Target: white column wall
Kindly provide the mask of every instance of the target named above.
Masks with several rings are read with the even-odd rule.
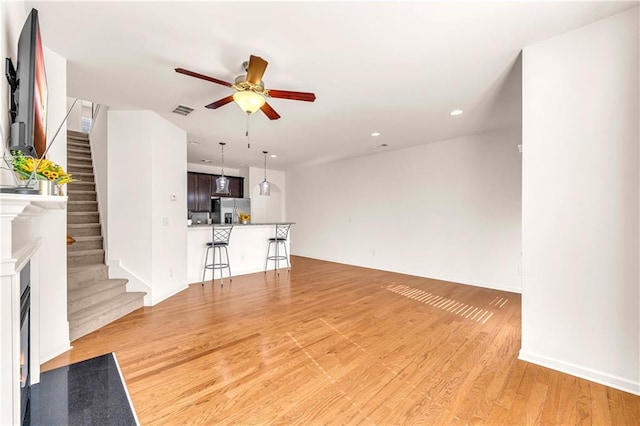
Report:
[[[519,358],[635,393],[640,393],[639,190],[639,120],[638,7],[526,48],[523,54],[523,245],[522,347]]]
[[[68,320],[67,319],[67,248],[66,244],[67,226],[67,213],[66,209],[48,212],[33,221],[34,239],[37,235],[42,237],[42,245],[40,249],[40,352],[41,362],[45,362],[70,349]],[[44,52],[48,92],[47,143],[50,148],[46,157],[67,169],[67,142],[66,123],[63,124],[55,140],[51,141],[53,136],[63,121],[67,111],[66,96],[67,63],[66,59],[45,47]]]
[[[153,120],[153,127],[147,130],[152,134],[152,149],[151,154],[152,169],[151,210],[153,275],[153,304],[157,303],[187,287],[187,236],[185,224],[186,220],[187,188],[187,139],[186,132],[158,116]]]
[[[185,220],[186,190],[186,133],[150,111],[112,111],[108,112],[108,210],[109,224],[108,231],[110,272],[112,276],[130,279],[130,289],[149,292],[144,304],[154,304],[186,287],[186,260],[187,246]]]
[[[517,292],[520,292],[521,206],[521,159],[516,146],[521,143],[520,128],[501,131],[427,144],[413,148],[287,171],[287,220],[297,223],[292,232],[292,248],[293,254],[343,263]]]

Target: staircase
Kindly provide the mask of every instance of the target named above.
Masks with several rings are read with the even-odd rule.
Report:
[[[105,255],[96,195],[91,153],[88,134],[68,130],[67,141],[67,169],[78,181],[67,184],[68,196],[67,225],[67,233],[77,241],[67,247],[67,311],[70,330],[70,340],[73,341],[143,306],[144,292],[126,292],[127,279],[109,279],[107,267],[104,260]]]

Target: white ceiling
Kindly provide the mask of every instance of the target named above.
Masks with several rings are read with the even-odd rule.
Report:
[[[268,161],[268,168],[284,170],[294,167],[371,154],[520,124],[521,108],[519,51],[524,47],[637,5],[639,1],[627,2],[504,1],[500,2],[301,2],[72,2],[26,1],[26,8],[38,8],[44,45],[68,59],[68,95],[122,109],[151,109],[188,132],[188,140],[200,143],[187,146],[189,163],[205,158],[220,162],[219,141],[227,142],[225,164],[232,167],[263,165],[263,149],[279,156]],[[271,122],[260,111],[250,117],[251,149],[247,149],[245,115],[233,102],[216,110],[204,109],[204,105],[234,93],[230,88],[175,73],[174,68],[181,67],[231,82],[242,73],[241,64],[253,53],[270,62],[263,78],[266,88],[314,92],[318,99],[313,103],[270,98],[268,102],[283,118]],[[169,112],[179,103],[196,109],[186,118]],[[453,118],[448,113],[458,107],[465,111],[463,115]],[[374,130],[382,133],[378,138],[369,136]]]

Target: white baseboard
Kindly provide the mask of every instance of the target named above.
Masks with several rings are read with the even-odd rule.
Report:
[[[578,365],[548,357],[527,351],[520,350],[518,358],[524,361],[529,362],[558,371],[597,383],[627,392],[640,396],[640,381],[634,381]]]
[[[347,265],[372,269],[390,272],[437,280],[478,287],[521,294],[521,288],[513,286],[507,286],[497,285],[494,283],[489,283],[478,281],[472,281],[449,276],[441,276],[425,275],[421,272],[406,270],[398,270],[382,269],[373,265],[352,263],[347,263],[333,259],[302,254],[295,253],[291,256],[298,256]]]
[[[41,354],[40,359],[40,363],[43,364],[60,355],[72,349],[72,347],[69,342],[65,345],[59,347],[44,354]]]
[[[152,287],[141,278],[123,266],[120,259],[107,259],[106,263],[109,268],[109,278],[119,278],[129,280],[126,287],[127,291],[136,291],[145,292],[146,294],[144,298],[144,306],[153,306],[152,293]]]
[[[162,296],[157,300],[153,300],[151,306],[155,305],[187,289],[188,289],[188,285],[187,285],[168,293],[167,294]]]

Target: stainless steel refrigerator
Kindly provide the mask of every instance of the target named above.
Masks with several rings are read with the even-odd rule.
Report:
[[[251,200],[247,198],[230,198],[212,197],[211,202],[211,217],[213,223],[227,223],[238,224],[238,214],[241,212],[251,215]]]

